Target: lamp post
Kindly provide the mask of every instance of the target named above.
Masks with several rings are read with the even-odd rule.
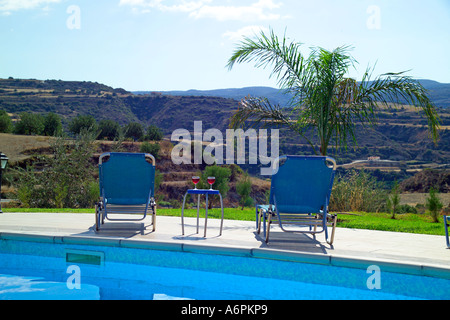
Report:
[[[0,214],[3,213],[1,206],[1,191],[2,177],[2,173],[4,169],[5,169],[9,159],[8,158],[6,155],[0,152]]]

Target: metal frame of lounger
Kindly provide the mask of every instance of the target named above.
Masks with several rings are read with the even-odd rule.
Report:
[[[289,213],[279,212],[277,204],[276,196],[271,194],[272,203],[268,205],[256,205],[256,221],[257,233],[260,234],[262,224],[266,243],[269,243],[270,227],[273,215],[277,217],[280,228],[285,232],[313,234],[314,235],[324,232],[326,241],[331,245],[334,241],[334,237],[337,218],[337,215],[332,215],[328,213],[328,206],[336,168],[336,162],[333,158],[329,157],[301,156],[281,156],[274,165],[279,171],[279,161],[286,159],[293,158],[308,160],[316,159],[324,161],[324,166],[327,162],[331,162],[332,167],[327,167],[332,170],[330,173],[330,179],[326,197],[323,202],[323,209],[316,212],[309,212]],[[328,236],[328,227],[332,228],[331,237]],[[309,227],[309,230],[299,230],[298,227]],[[293,225],[296,229],[292,230]],[[318,226],[321,229],[317,230]],[[272,186],[271,191],[272,194]]]
[[[450,249],[449,231],[450,230],[448,230],[450,226],[449,216],[444,215],[444,220],[445,232],[447,248],[449,248]]]
[[[146,218],[149,207],[152,211],[152,220],[153,232],[156,228],[156,203],[154,197],[154,187],[155,177],[153,173],[153,177],[151,177],[153,188],[150,189],[147,201],[142,204],[109,204],[107,199],[104,196],[104,190],[100,190],[101,193],[100,200],[96,205],[96,222],[96,231],[99,231],[101,225],[104,224],[105,219],[111,221],[141,221]],[[99,158],[99,165],[100,179],[102,179],[102,167],[104,160],[104,158],[119,154],[124,156],[131,155],[140,155],[133,153],[103,153]],[[109,217],[108,215],[116,215],[121,214],[141,215],[143,217],[126,219],[122,218],[118,219]],[[153,155],[146,153],[144,156],[145,161],[150,160],[153,167],[155,167],[155,159]]]

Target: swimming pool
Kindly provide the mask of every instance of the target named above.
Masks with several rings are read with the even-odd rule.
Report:
[[[109,240],[99,241],[95,246],[90,239],[59,239],[55,237],[42,238],[28,237],[25,241],[19,237],[1,237],[0,242],[0,299],[83,299],[87,300],[134,299],[146,299],[245,300],[350,299],[448,299],[450,292],[450,279],[397,273],[384,271],[385,267],[380,265],[378,275],[373,269],[340,267],[320,264],[289,261],[250,257],[238,249],[211,254],[216,248],[204,248],[200,250],[189,250],[179,251],[179,245],[135,242],[122,242],[113,246]]]

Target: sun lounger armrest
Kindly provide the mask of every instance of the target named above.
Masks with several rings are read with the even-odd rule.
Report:
[[[152,165],[155,166],[155,157],[152,155],[148,153],[146,153],[145,156],[145,158],[150,158],[151,162],[152,160]]]

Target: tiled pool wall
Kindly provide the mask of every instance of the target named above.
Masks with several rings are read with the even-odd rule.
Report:
[[[419,291],[426,297],[442,297],[443,292],[434,292],[427,283],[429,277],[416,277],[425,275],[435,277],[435,281],[444,283],[441,290],[448,291],[450,287],[450,270],[430,266],[401,264],[384,261],[376,261],[358,260],[342,257],[274,250],[261,248],[235,248],[187,244],[183,243],[143,241],[127,239],[88,237],[59,237],[3,233],[0,236],[0,253],[28,255],[29,259],[21,259],[20,265],[14,259],[0,262],[0,267],[13,270],[17,268],[25,272],[31,270],[53,275],[64,281],[67,275],[60,271],[77,262],[67,260],[67,254],[75,254],[75,258],[94,255],[95,259],[85,263],[81,262],[84,276],[112,279],[120,286],[120,281],[137,281],[148,276],[148,271],[155,267],[154,277],[164,277],[156,272],[158,267],[186,269],[181,279],[170,276],[160,280],[174,285],[182,280],[189,280],[189,274],[201,271],[273,279],[299,281],[307,283],[338,286],[350,288],[367,289],[367,268],[372,265],[376,265],[382,270],[383,288],[386,292],[415,296]],[[125,264],[132,264],[136,267],[123,273]],[[41,260],[40,255],[51,259]],[[229,286],[239,286],[237,282]],[[102,263],[95,263],[99,258]],[[191,283],[192,287],[199,284]]]
[[[254,262],[264,263],[264,259],[279,261],[296,262],[367,270],[369,266],[376,265],[386,272],[398,273],[432,277],[450,279],[450,268],[445,268],[426,264],[393,262],[381,259],[357,259],[340,255],[320,254],[278,250],[263,248],[246,248],[188,244],[180,242],[171,242],[110,238],[70,236],[49,236],[13,233],[0,233],[0,241],[2,241],[0,252],[11,250],[21,250],[15,253],[60,257],[65,254],[64,249],[69,247],[88,248],[93,251],[98,251],[102,247],[116,248],[110,251],[107,258],[110,261],[140,264],[150,264],[158,266],[189,267],[185,265],[186,259],[174,259],[167,253],[174,251],[195,254],[202,254],[199,265],[191,264],[192,268],[203,270],[205,263],[206,255],[212,255],[224,257],[238,257],[255,258]],[[236,271],[236,265],[230,266],[220,262],[210,261],[206,271],[214,271],[216,267],[219,272]],[[120,248],[125,249],[148,250],[154,251],[153,255],[139,254],[124,254],[124,250],[116,250]],[[22,241],[29,242],[29,245],[8,249],[8,240]],[[65,246],[47,246],[42,250],[43,246],[34,245],[30,243],[67,245]]]

